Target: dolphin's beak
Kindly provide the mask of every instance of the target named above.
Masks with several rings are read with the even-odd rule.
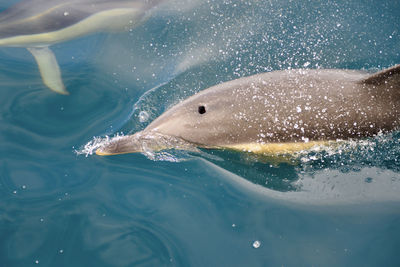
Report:
[[[142,152],[143,150],[139,141],[136,134],[133,135],[125,136],[117,136],[113,138],[108,142],[101,147],[96,150],[96,154],[102,156],[112,155],[123,154],[129,153]]]
[[[159,151],[164,149],[168,149],[175,148],[173,149],[193,150],[195,149],[194,145],[187,142],[182,139],[175,137],[166,135],[153,131],[149,131],[143,130],[132,135],[124,136],[117,136],[106,142],[106,143],[96,150],[96,154],[102,156],[121,154],[133,153]]]

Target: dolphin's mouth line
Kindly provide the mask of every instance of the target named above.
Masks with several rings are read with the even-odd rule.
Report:
[[[168,149],[189,150],[196,150],[196,145],[189,142],[181,138],[167,135],[156,132],[145,132],[141,131],[136,133],[132,135],[124,136],[117,136],[105,141],[96,151],[96,154],[101,156],[122,154],[133,153],[150,153]]]

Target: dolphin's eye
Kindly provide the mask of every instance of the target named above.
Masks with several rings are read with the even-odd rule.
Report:
[[[206,113],[206,109],[205,106],[202,105],[198,107],[198,110],[199,114],[203,114]]]

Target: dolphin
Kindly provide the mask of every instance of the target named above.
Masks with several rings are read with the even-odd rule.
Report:
[[[35,59],[38,65],[42,79],[45,85],[55,92],[62,94],[68,94],[62,81],[60,69],[55,56],[49,47],[50,45],[87,35],[91,33],[107,31],[117,31],[132,28],[144,21],[148,16],[148,11],[153,7],[157,5],[162,0],[24,0],[14,5],[0,13],[0,46],[17,47],[26,47],[31,53]]]
[[[373,136],[398,129],[400,125],[400,64],[371,75],[361,71],[332,69],[299,69],[275,71],[237,79],[213,86],[194,95],[169,109],[151,123],[143,130],[132,135],[115,137],[95,151],[99,155],[108,155],[135,152],[142,152],[147,149],[156,150],[177,147],[186,147],[182,144],[192,144],[197,147],[214,148],[225,148],[264,154],[289,153],[310,149],[314,145]]]

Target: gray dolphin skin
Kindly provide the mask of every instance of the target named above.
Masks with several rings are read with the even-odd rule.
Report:
[[[162,0],[25,0],[20,2],[0,13],[0,46],[19,47],[26,47],[33,55],[38,65],[44,84],[52,90],[58,93],[64,94],[68,94],[62,81],[60,69],[55,56],[49,48],[50,45],[65,41],[96,32],[111,31],[118,31],[134,27],[144,21],[147,16],[147,12],[153,7],[157,5]]]
[[[360,71],[327,69],[315,70],[300,69],[276,71],[238,79],[217,85],[200,92],[169,109],[140,132],[133,135],[114,138],[95,152],[99,155],[108,155],[143,151],[143,142],[147,148],[156,149],[179,147],[184,142],[190,143],[196,146],[210,148],[228,148],[258,153],[288,153],[310,148],[314,145],[333,141],[363,138],[398,129],[400,125],[400,65],[395,66],[372,75]]]

